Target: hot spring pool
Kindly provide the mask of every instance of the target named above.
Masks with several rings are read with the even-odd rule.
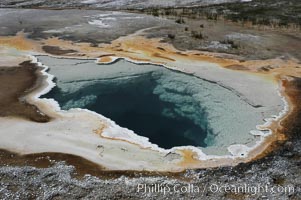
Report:
[[[72,108],[85,108],[100,114],[114,121],[120,126],[132,130],[138,135],[145,136],[153,143],[165,149],[181,146],[193,146],[201,148],[206,153],[213,153],[219,155],[228,154],[227,147],[234,144],[253,145],[258,139],[250,133],[258,124],[262,124],[262,108],[252,106],[245,101],[236,93],[229,89],[214,82],[209,81],[187,74],[175,71],[159,66],[148,64],[136,64],[123,60],[119,60],[111,64],[96,64],[94,60],[83,60],[54,58],[46,56],[38,56],[38,60],[49,67],[49,73],[55,76],[56,87],[41,98],[53,98],[58,102],[63,110],[68,110]]]

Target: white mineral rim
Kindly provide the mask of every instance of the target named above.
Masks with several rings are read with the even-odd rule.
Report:
[[[99,120],[106,122],[107,127],[102,131],[102,136],[108,138],[121,140],[136,144],[144,148],[147,148],[164,153],[172,152],[176,152],[180,149],[189,149],[198,154],[198,160],[218,159],[225,158],[237,159],[235,158],[247,157],[249,152],[261,145],[265,140],[268,135],[272,134],[272,131],[268,128],[272,121],[276,121],[280,119],[285,116],[288,111],[288,104],[285,98],[286,97],[282,97],[279,91],[278,93],[285,105],[282,111],[276,116],[270,117],[272,118],[265,119],[266,123],[256,126],[257,130],[251,130],[249,133],[258,136],[260,136],[260,140],[256,142],[256,143],[253,147],[249,147],[243,144],[234,144],[228,147],[228,151],[232,154],[230,155],[221,156],[213,155],[207,155],[199,148],[193,146],[189,146],[175,147],[171,149],[165,149],[158,147],[158,145],[150,143],[148,138],[135,134],[134,132],[126,128],[123,128],[119,126],[113,121],[93,111],[85,109],[72,109],[68,111],[62,111],[58,103],[53,99],[40,99],[39,97],[49,92],[56,84],[52,81],[54,76],[48,73],[47,74],[48,67],[44,65],[34,56],[30,56],[32,62],[43,68],[42,73],[46,77],[47,86],[41,89],[37,92],[34,92],[28,96],[29,99],[33,98],[33,102],[43,101],[44,103],[48,104],[50,108],[63,114],[74,111],[86,112],[92,115],[98,116]],[[116,57],[112,56],[110,62],[106,62],[105,64],[109,64],[114,62],[119,59],[124,59],[129,62],[137,64],[147,64],[158,65],[150,62],[144,62],[132,60],[124,57]],[[179,69],[174,67],[170,67],[166,65],[161,65],[164,67],[175,70],[188,73],[183,69]],[[99,63],[99,59],[97,59],[95,63]],[[278,89],[280,90],[280,85]]]

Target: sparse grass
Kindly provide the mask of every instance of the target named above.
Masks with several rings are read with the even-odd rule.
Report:
[[[301,0],[254,0],[250,2],[238,3],[229,3],[199,7],[185,8],[147,9],[147,13],[150,13],[155,16],[163,15],[170,16],[181,16],[174,21],[181,24],[186,22],[182,21],[183,17],[187,17],[193,19],[201,18],[205,18],[209,20],[215,20],[224,19],[245,24],[246,23],[254,25],[259,25],[270,26],[274,28],[280,27],[281,28],[288,28],[293,27],[301,29]]]

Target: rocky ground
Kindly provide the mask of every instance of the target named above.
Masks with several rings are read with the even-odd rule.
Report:
[[[75,0],[71,1],[65,0],[56,0],[52,1],[48,0],[32,0],[28,1],[20,0],[5,0],[0,2],[0,7],[20,8],[30,8],[34,7],[45,8],[80,8],[78,7],[105,9],[140,9],[154,7],[176,7],[187,6],[204,5],[217,4],[229,2],[238,2],[241,0],[186,0],[182,1],[174,0],[167,0],[163,1],[157,0],[134,0],[130,1],[124,0]]]

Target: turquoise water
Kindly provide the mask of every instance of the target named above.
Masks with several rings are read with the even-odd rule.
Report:
[[[76,107],[85,108],[94,111],[107,117],[113,120],[119,125],[132,130],[138,134],[149,138],[151,142],[156,144],[161,147],[166,148],[171,148],[177,146],[190,145],[204,147],[206,146],[204,140],[207,136],[206,123],[206,117],[205,112],[199,112],[197,117],[203,121],[203,128],[188,117],[183,115],[175,110],[182,110],[181,105],[160,98],[160,94],[156,93],[155,89],[160,87],[160,80],[164,75],[164,73],[177,73],[167,70],[161,71],[151,72],[123,80],[117,79],[100,80],[91,85],[82,88],[73,93],[66,94],[57,87],[45,96],[47,98],[54,98],[61,105],[63,109],[68,109]],[[176,95],[187,96],[191,94],[189,92],[174,90],[167,91]],[[202,110],[201,106],[195,105],[193,109]],[[69,102],[85,102],[81,104],[72,104]]]

